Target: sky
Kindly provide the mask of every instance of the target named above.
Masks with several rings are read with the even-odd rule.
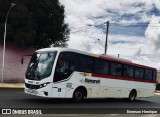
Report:
[[[70,30],[70,38],[68,42],[68,47],[71,48],[80,50],[92,53],[100,54],[104,54],[104,48],[106,36],[106,26],[105,22],[109,21],[108,45],[107,50],[107,54],[117,57],[119,53],[121,59],[122,58],[127,59],[133,62],[153,67],[155,67],[160,71],[160,0],[59,0],[61,4],[65,6],[65,16],[66,14],[65,22],[68,23]]]

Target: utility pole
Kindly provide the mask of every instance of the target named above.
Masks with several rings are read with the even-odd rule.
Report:
[[[104,54],[108,53],[107,52],[108,40],[108,32],[109,26],[109,22],[108,20],[105,24],[107,25],[106,33],[106,37],[105,48],[105,53]]]

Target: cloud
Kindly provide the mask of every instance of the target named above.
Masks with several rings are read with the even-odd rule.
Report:
[[[159,30],[160,28],[153,28],[152,23],[154,22],[158,23],[159,19],[156,15],[160,15],[160,0],[118,0],[120,1],[112,0],[59,0],[65,7],[66,19],[64,20],[68,23],[71,30],[70,39],[68,43],[70,49],[71,48],[76,49],[93,53],[102,54],[104,53],[104,47],[101,45],[105,45],[106,31],[106,27],[103,23],[109,20],[111,22],[109,29],[108,46],[107,53],[111,55],[117,56],[119,53],[121,58],[125,58],[133,61],[134,62],[158,68],[160,68],[160,64],[157,64],[157,61],[160,61],[159,58],[160,54],[154,51],[159,49],[160,41],[159,42],[160,37]],[[97,40],[100,39],[101,43]],[[115,23],[114,26],[112,23]],[[149,24],[148,26],[147,28],[147,24]],[[133,25],[138,24],[140,25]]]
[[[158,0],[153,0],[153,4],[157,7],[156,8],[160,10],[160,1]]]
[[[152,19],[145,32],[145,37],[149,39],[151,43],[154,47],[157,52],[159,51],[160,53],[160,17],[158,16],[153,16]]]
[[[141,52],[142,50],[140,49],[142,48],[138,49],[134,56],[136,57],[140,57]]]
[[[139,1],[139,0],[130,1],[132,0],[122,0],[118,1],[110,0],[86,0],[60,0],[60,1],[64,6],[65,4],[65,8],[67,16],[73,15],[74,13],[74,17],[83,18],[85,17],[95,19],[101,20],[103,22],[107,20],[109,20],[113,22],[122,21],[118,20],[122,18],[123,23],[124,22],[128,22],[132,21],[137,22],[137,20],[133,20],[133,19],[138,17],[141,22],[146,22],[146,19],[151,18],[146,16],[146,13],[151,13],[149,12],[155,7],[158,9],[160,5],[158,4],[158,0],[151,1],[143,0]],[[121,17],[125,15],[126,16],[130,15],[134,15],[130,21],[127,19],[125,19],[129,17]],[[145,20],[144,17],[147,17]]]

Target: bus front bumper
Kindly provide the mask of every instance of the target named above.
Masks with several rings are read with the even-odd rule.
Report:
[[[37,96],[44,97],[50,97],[49,94],[49,92],[43,90],[37,89],[38,90],[34,89],[25,88],[24,91],[25,93]]]

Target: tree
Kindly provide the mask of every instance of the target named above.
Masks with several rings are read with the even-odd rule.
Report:
[[[50,45],[63,47],[67,46],[66,42],[68,41],[69,37],[69,30],[68,26],[64,21],[65,16],[64,11],[64,6],[59,3],[58,0],[9,0],[0,1],[0,41],[3,42],[4,24],[6,16],[7,13],[10,6],[11,2],[14,2],[16,5],[9,14],[7,26],[7,34],[6,41],[14,43],[17,45],[24,47],[33,47],[38,49],[40,48],[49,47]]]

